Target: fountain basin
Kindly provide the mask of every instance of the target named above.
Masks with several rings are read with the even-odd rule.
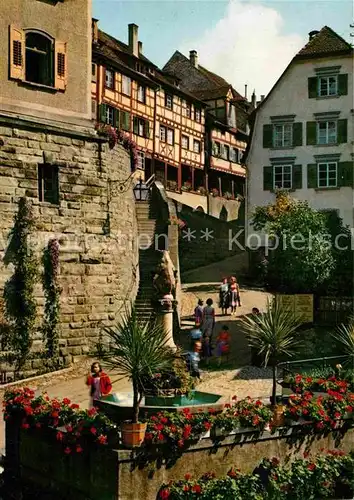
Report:
[[[193,413],[200,411],[207,411],[210,409],[217,413],[222,411],[224,407],[224,403],[220,402],[222,396],[217,394],[209,393],[198,391],[192,391],[190,399],[186,395],[169,397],[149,396],[143,398],[140,408],[140,416],[146,418],[161,411],[176,412],[180,412],[187,408]],[[114,393],[101,400],[94,401],[94,405],[112,420],[117,423],[132,419],[132,412],[133,396],[129,393]]]

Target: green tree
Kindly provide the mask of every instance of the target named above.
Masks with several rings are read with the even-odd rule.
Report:
[[[307,202],[293,200],[286,194],[279,192],[275,204],[257,208],[253,214],[252,223],[257,231],[261,230],[269,234],[269,240],[273,248],[270,249],[266,270],[266,279],[270,285],[290,293],[312,293],[316,291],[331,278],[335,263],[332,249],[331,238],[327,229],[325,215],[311,208]]]
[[[34,296],[34,288],[37,277],[37,272],[38,264],[30,245],[29,239],[31,232],[34,228],[35,224],[32,212],[32,207],[29,201],[25,198],[20,198],[18,211],[15,217],[14,226],[11,232],[11,241],[6,253],[5,264],[12,263],[14,267],[14,272],[10,279],[6,282],[4,290],[4,297],[6,305],[6,318],[12,326],[12,346],[17,364],[16,368],[21,369],[29,354],[32,343],[32,338],[36,316],[36,304]]]
[[[301,323],[301,318],[297,318],[294,314],[283,307],[276,299],[271,302],[268,300],[266,312],[259,316],[254,316],[246,317],[240,321],[246,333],[248,341],[250,347],[255,349],[260,357],[262,357],[264,366],[271,365],[273,382],[272,387],[272,396],[271,400],[272,404],[276,404],[276,393],[277,365],[286,357],[292,357],[298,349],[300,344],[295,334]]]
[[[103,330],[107,340],[109,343],[109,347],[105,349],[101,346],[99,355],[104,365],[118,373],[118,375],[126,376],[132,381],[133,389],[133,409],[132,422],[138,424],[140,404],[145,392],[144,384],[144,380],[156,373],[162,373],[170,371],[172,365],[175,357],[174,353],[167,344],[168,340],[168,336],[162,326],[139,319],[134,306],[129,313],[128,309],[119,323],[114,327],[107,327]]]

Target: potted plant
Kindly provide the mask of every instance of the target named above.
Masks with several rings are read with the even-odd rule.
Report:
[[[218,189],[214,188],[211,190],[211,194],[213,197],[217,197],[219,196],[219,192]]]
[[[133,388],[133,404],[131,421],[123,422],[121,427],[123,444],[128,447],[140,446],[144,438],[146,429],[146,423],[139,422],[139,410],[142,399],[145,393],[144,380],[155,373],[168,371],[175,357],[173,352],[167,344],[168,336],[162,326],[157,324],[151,325],[149,321],[141,320],[138,316],[135,308],[131,307],[130,311],[126,310],[121,320],[115,327],[107,327],[103,330],[109,342],[109,349],[104,350],[101,354],[102,364],[115,371],[118,375],[126,376],[131,380]]]
[[[185,181],[182,186],[182,188],[181,186],[182,191],[191,191],[192,187],[192,185],[190,181]]]
[[[198,186],[197,192],[202,195],[206,195],[206,188],[204,186],[200,186],[199,188]]]
[[[264,366],[272,365],[272,390],[271,403],[276,408],[277,403],[276,399],[277,371],[277,364],[285,358],[293,356],[299,346],[299,342],[295,334],[302,321],[291,312],[285,309],[277,300],[267,303],[267,309],[265,313],[256,317],[246,317],[241,321],[246,333],[250,347],[253,347],[263,359]]]
[[[226,191],[223,196],[225,199],[229,200],[233,199],[233,197],[231,193],[227,191]]]

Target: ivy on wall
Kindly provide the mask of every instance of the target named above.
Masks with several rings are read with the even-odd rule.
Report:
[[[46,351],[46,356],[49,358],[58,358],[59,323],[60,305],[60,293],[61,291],[58,282],[59,256],[59,243],[57,239],[51,239],[43,252],[43,258],[42,258],[44,270],[42,277],[42,281],[44,292],[45,301],[44,308],[44,321],[42,329],[44,342]]]
[[[11,238],[5,259],[5,264],[12,263],[14,267],[14,272],[10,279],[6,282],[4,290],[5,308],[5,315],[7,319],[12,327],[11,346],[14,354],[16,369],[18,370],[22,368],[30,352],[32,344],[32,338],[36,316],[36,304],[34,296],[34,288],[37,277],[38,264],[30,246],[29,237],[35,226],[31,202],[25,198],[21,198],[19,202],[19,207],[14,219],[14,225],[11,231]]]

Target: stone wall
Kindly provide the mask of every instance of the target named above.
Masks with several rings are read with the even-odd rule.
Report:
[[[72,500],[134,500],[139,499],[156,500],[161,484],[184,478],[186,472],[197,478],[207,472],[214,471],[218,477],[225,476],[232,465],[240,469],[244,473],[250,473],[257,467],[263,458],[277,457],[283,465],[297,458],[303,458],[305,450],[315,456],[329,449],[340,449],[348,453],[352,449],[354,430],[350,428],[340,440],[335,434],[311,436],[294,427],[288,429],[288,434],[263,432],[258,436],[241,432],[227,437],[217,445],[209,438],[204,438],[181,454],[173,465],[166,466],[161,464],[151,473],[152,464],[146,464],[143,468],[137,461],[137,452],[126,450],[113,450],[106,447],[91,447],[78,454],[64,455],[62,443],[56,442],[54,429],[50,432],[23,430],[6,422],[6,455],[8,471],[19,475],[22,480],[16,484],[29,484],[32,492],[46,491],[48,498]],[[14,482],[11,477],[9,486],[13,488]]]
[[[137,227],[129,155],[120,145],[112,149],[92,131],[81,132],[53,127],[34,126],[24,120],[3,124],[0,117],[0,255],[0,291],[11,274],[12,268],[3,263],[7,242],[20,197],[26,196],[32,201],[37,229],[31,240],[39,260],[45,245],[51,237],[58,238],[60,245],[60,284],[62,288],[60,319],[60,351],[66,362],[74,357],[86,354],[98,338],[101,325],[112,325],[124,309],[126,303],[135,298],[138,280],[138,254],[136,244]],[[38,166],[43,163],[56,165],[59,170],[59,205],[38,201]],[[39,283],[36,288],[38,307],[38,327],[41,323],[42,306],[44,302],[42,288]],[[36,334],[34,341],[33,350],[41,350],[41,334]],[[34,360],[26,368],[35,371],[41,362]]]

